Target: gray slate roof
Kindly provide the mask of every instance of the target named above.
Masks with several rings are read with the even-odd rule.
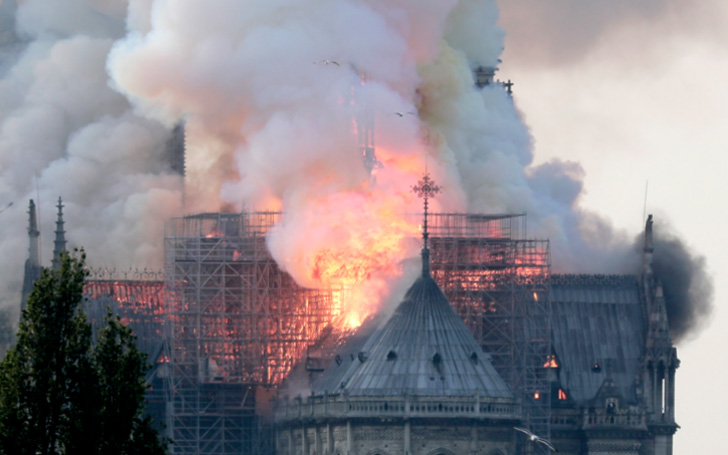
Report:
[[[640,370],[640,359],[644,344],[644,319],[638,280],[635,276],[599,275],[553,275],[551,291],[553,347],[561,366],[559,375],[562,387],[571,398],[582,404],[593,399],[606,379],[611,376],[621,396],[629,401],[636,401],[634,386],[636,378]]]
[[[431,276],[423,276],[416,280],[390,319],[367,339],[360,351],[355,354],[351,345],[344,347],[320,378],[313,385],[314,394],[346,392],[350,395],[381,396],[398,396],[406,394],[413,396],[475,396],[498,398],[512,398],[511,392],[492,366],[489,355],[484,353]]]

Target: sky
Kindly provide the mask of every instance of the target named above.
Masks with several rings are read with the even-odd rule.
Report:
[[[656,226],[681,239],[696,264],[703,265],[715,284],[713,313],[678,343],[677,421],[683,425],[675,437],[675,453],[720,453],[728,396],[716,393],[728,368],[716,360],[728,341],[724,308],[727,241],[720,231],[725,217],[718,202],[726,193],[723,131],[727,98],[728,6],[717,0],[693,4],[685,0],[615,0],[608,2],[569,0],[420,0],[308,0],[249,1],[217,0],[215,9],[202,2],[147,0],[25,0],[17,13],[17,28],[25,44],[0,46],[0,296],[0,308],[15,305],[27,243],[25,229],[27,200],[33,196],[41,209],[43,262],[47,262],[52,242],[55,199],[64,195],[69,244],[87,246],[91,257],[110,268],[161,268],[163,221],[184,211],[238,210],[245,204],[283,209],[301,224],[331,226],[320,219],[342,207],[360,207],[359,213],[334,216],[350,226],[365,225],[359,217],[383,197],[396,196],[376,208],[386,214],[413,206],[409,186],[419,177],[423,156],[429,156],[429,169],[445,189],[438,205],[477,211],[527,211],[532,235],[550,239],[556,269],[600,273],[628,272],[624,257],[643,227],[645,213],[655,214]],[[342,107],[341,96],[363,72],[370,78],[367,97],[376,98],[377,154],[384,163],[375,188],[369,187],[348,128],[353,114]],[[187,120],[188,174],[185,182],[165,164],[165,144],[175,123]],[[514,81],[514,106],[501,90],[474,91],[469,66],[476,61],[490,66],[502,59],[497,77]],[[340,232],[323,232],[296,242],[292,230],[270,244],[285,259],[302,244],[331,244]],[[333,57],[346,60],[347,71],[319,62]],[[359,236],[341,236],[346,250]],[[416,116],[393,119],[393,112],[415,112]],[[0,41],[8,42],[8,30],[0,29]],[[584,219],[592,230],[584,235]]]
[[[514,80],[514,99],[534,139],[535,162],[557,158],[579,162],[584,170],[584,188],[579,205],[609,219],[615,228],[636,235],[642,229],[645,211],[665,220],[696,256],[702,256],[715,285],[713,313],[702,330],[677,345],[681,365],[677,375],[676,419],[681,426],[674,439],[674,454],[725,452],[724,432],[728,419],[728,394],[722,393],[728,368],[723,359],[728,341],[728,312],[724,303],[728,295],[728,237],[723,233],[728,216],[724,209],[728,188],[725,172],[728,162],[725,122],[728,117],[728,87],[725,83],[728,65],[728,6],[725,2],[641,1],[585,2],[574,0],[501,0],[501,25],[506,31],[505,46],[498,78]]]

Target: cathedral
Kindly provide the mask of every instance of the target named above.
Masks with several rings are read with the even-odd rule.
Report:
[[[430,213],[425,207],[421,272],[391,317],[374,316],[352,334],[337,332],[334,319],[341,309],[336,289],[303,289],[274,261],[266,245],[266,235],[283,217],[282,212],[201,213],[170,220],[164,232],[165,268],[161,273],[93,271],[85,288],[85,308],[92,323],[109,306],[131,326],[154,368],[149,373],[148,409],[173,441],[174,454],[211,455],[249,453],[263,455],[494,455],[546,454],[555,451],[569,455],[673,455],[672,438],[678,428],[675,419],[675,373],[680,364],[671,340],[662,285],[653,270],[652,217],[645,224],[641,272],[631,275],[551,274],[548,241],[527,239],[524,214]],[[41,271],[36,208],[31,200],[28,213],[29,256],[25,266],[24,301]],[[173,169],[184,175],[184,127],[177,127],[167,152]],[[54,259],[66,248],[62,204],[58,199]],[[474,76],[479,88],[493,83],[494,70],[478,68]],[[377,166],[371,143],[361,148],[367,170]],[[425,179],[425,201],[437,191]]]
[[[425,242],[421,276],[414,282],[390,319],[376,327],[362,326],[362,333],[340,347],[326,368],[297,369],[287,380],[296,387],[282,387],[275,415],[275,447],[278,455],[395,455],[502,455],[558,452],[573,455],[672,455],[672,436],[678,428],[674,414],[675,370],[680,365],[670,338],[661,286],[652,273],[652,217],[645,227],[642,276],[600,275],[556,275],[551,278],[551,351],[541,366],[549,388],[526,395],[509,387],[492,365],[491,356],[483,351],[430,273],[430,253]],[[522,407],[530,400],[549,400],[547,434],[535,434]]]
[[[86,287],[86,310],[91,315],[109,304],[131,324],[154,366],[149,375],[148,409],[176,442],[174,453],[205,454],[252,453],[263,455],[508,455],[558,452],[570,455],[672,455],[672,438],[678,428],[675,418],[675,373],[679,363],[670,335],[662,286],[653,271],[652,216],[646,221],[641,275],[544,274],[537,280],[525,273],[502,274],[509,247],[523,252],[526,244],[511,239],[480,237],[444,238],[438,214],[431,214],[431,224],[438,224],[438,234],[428,238],[425,224],[422,270],[390,318],[380,315],[365,321],[355,333],[344,335],[304,319],[321,320],[316,299],[326,302],[320,290],[303,290],[278,278],[269,303],[280,310],[258,309],[258,325],[240,326],[248,332],[207,332],[206,339],[192,329],[200,317],[212,321],[210,310],[219,298],[228,299],[224,321],[247,317],[232,302],[249,298],[234,292],[251,292],[260,299],[264,288],[233,280],[249,273],[281,274],[268,259],[254,266],[248,264],[235,240],[248,238],[237,222],[250,222],[252,215],[207,215],[205,224],[219,239],[196,231],[190,237],[174,236],[184,253],[172,255],[177,271],[189,266],[204,285],[190,280],[141,281],[92,277]],[[33,201],[29,207],[29,258],[25,266],[24,298],[41,268],[38,259],[38,231]],[[280,341],[249,331],[270,323],[284,330],[288,325],[305,324],[311,340]],[[54,257],[66,248],[62,206],[58,200]],[[512,217],[462,215],[470,227],[485,223],[512,221]],[[203,311],[193,309],[198,295],[215,294]],[[308,305],[304,315],[293,297],[286,297],[289,290]],[[232,350],[216,358],[210,346]],[[479,279],[475,289],[465,289],[474,275]],[[179,282],[190,288],[175,291],[170,284]],[[291,309],[280,313],[282,301],[291,302]],[[177,312],[173,306],[178,299],[185,308]],[[164,329],[173,318],[176,322],[175,330]],[[225,281],[214,278],[227,269]]]

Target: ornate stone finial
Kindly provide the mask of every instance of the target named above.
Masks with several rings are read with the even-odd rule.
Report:
[[[423,244],[422,256],[423,260],[423,276],[429,276],[430,271],[429,266],[429,256],[428,241],[429,235],[427,227],[428,204],[429,198],[434,197],[442,189],[429,177],[429,173],[426,172],[422,179],[416,185],[412,186],[412,190],[416,195],[424,200]]]

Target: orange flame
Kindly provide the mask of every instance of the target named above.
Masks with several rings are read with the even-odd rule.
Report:
[[[305,211],[288,210],[283,224],[274,228],[267,242],[274,257],[284,258],[285,268],[299,284],[311,288],[346,288],[339,325],[357,328],[365,318],[376,310],[388,288],[381,282],[401,276],[401,261],[416,254],[411,240],[418,238],[416,225],[406,218],[405,199],[352,191],[327,195],[307,201]]]
[[[555,357],[556,356],[552,354],[547,357],[547,361],[544,363],[543,367],[546,368],[557,368],[560,366],[559,365]]]

